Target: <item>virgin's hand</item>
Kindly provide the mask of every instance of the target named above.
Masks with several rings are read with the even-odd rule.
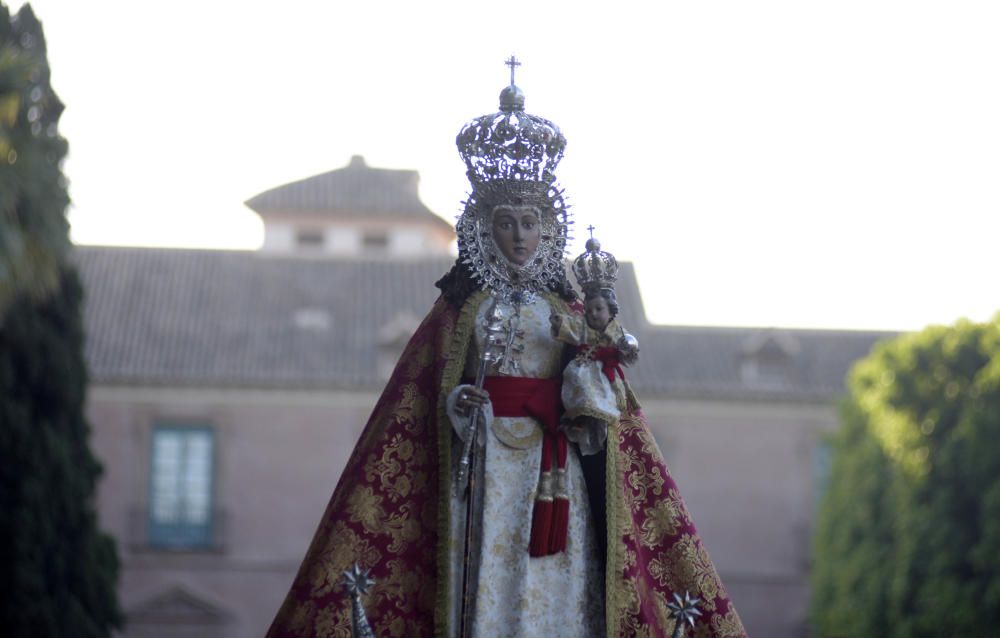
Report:
[[[489,395],[486,390],[477,388],[473,386],[469,386],[461,391],[456,401],[456,407],[467,413],[472,409],[477,409],[483,407],[489,400]]]

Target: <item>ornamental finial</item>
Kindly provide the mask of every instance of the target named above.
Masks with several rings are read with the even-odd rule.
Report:
[[[352,568],[342,573],[343,586],[351,598],[352,620],[351,638],[375,638],[360,598],[366,594],[374,584],[374,580],[369,577],[369,570],[362,570],[356,562]]]
[[[675,628],[671,638],[683,638],[684,634],[684,627],[685,623],[689,624],[693,629],[696,619],[702,615],[700,610],[697,609],[698,604],[702,601],[698,598],[692,597],[689,591],[685,591],[683,598],[675,592],[673,595],[674,601],[666,604],[671,611],[670,616],[676,619]]]
[[[505,65],[510,66],[510,85],[513,86],[515,85],[515,67],[522,65],[513,54],[505,61]]]

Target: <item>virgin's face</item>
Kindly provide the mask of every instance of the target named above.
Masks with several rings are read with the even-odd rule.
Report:
[[[494,239],[501,253],[513,264],[522,266],[532,259],[540,241],[539,211],[537,207],[531,206],[520,206],[500,205],[493,208],[493,221],[492,230]]]

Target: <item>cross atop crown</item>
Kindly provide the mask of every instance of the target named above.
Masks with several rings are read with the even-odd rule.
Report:
[[[505,66],[506,65],[510,67],[510,72],[511,76],[510,83],[513,86],[515,83],[515,70],[517,66],[521,66],[522,63],[512,54],[505,62]]]

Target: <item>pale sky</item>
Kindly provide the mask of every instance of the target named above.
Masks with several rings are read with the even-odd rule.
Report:
[[[671,324],[906,329],[968,317],[983,321],[1000,309],[1000,1],[857,1],[561,2],[511,3],[254,1],[94,2],[38,0],[31,2],[46,31],[54,87],[67,106],[60,125],[72,148],[64,169],[71,181],[73,239],[78,243],[255,248],[263,241],[261,221],[241,203],[265,189],[343,166],[357,153],[373,166],[419,170],[422,200],[439,215],[452,221],[468,188],[453,139],[465,121],[497,109],[497,95],[509,78],[503,60],[513,52],[522,60],[517,82],[527,95],[527,110],[557,122],[569,141],[558,173],[577,218],[577,253],[590,223],[606,249],[636,265],[648,314],[653,321]]]

